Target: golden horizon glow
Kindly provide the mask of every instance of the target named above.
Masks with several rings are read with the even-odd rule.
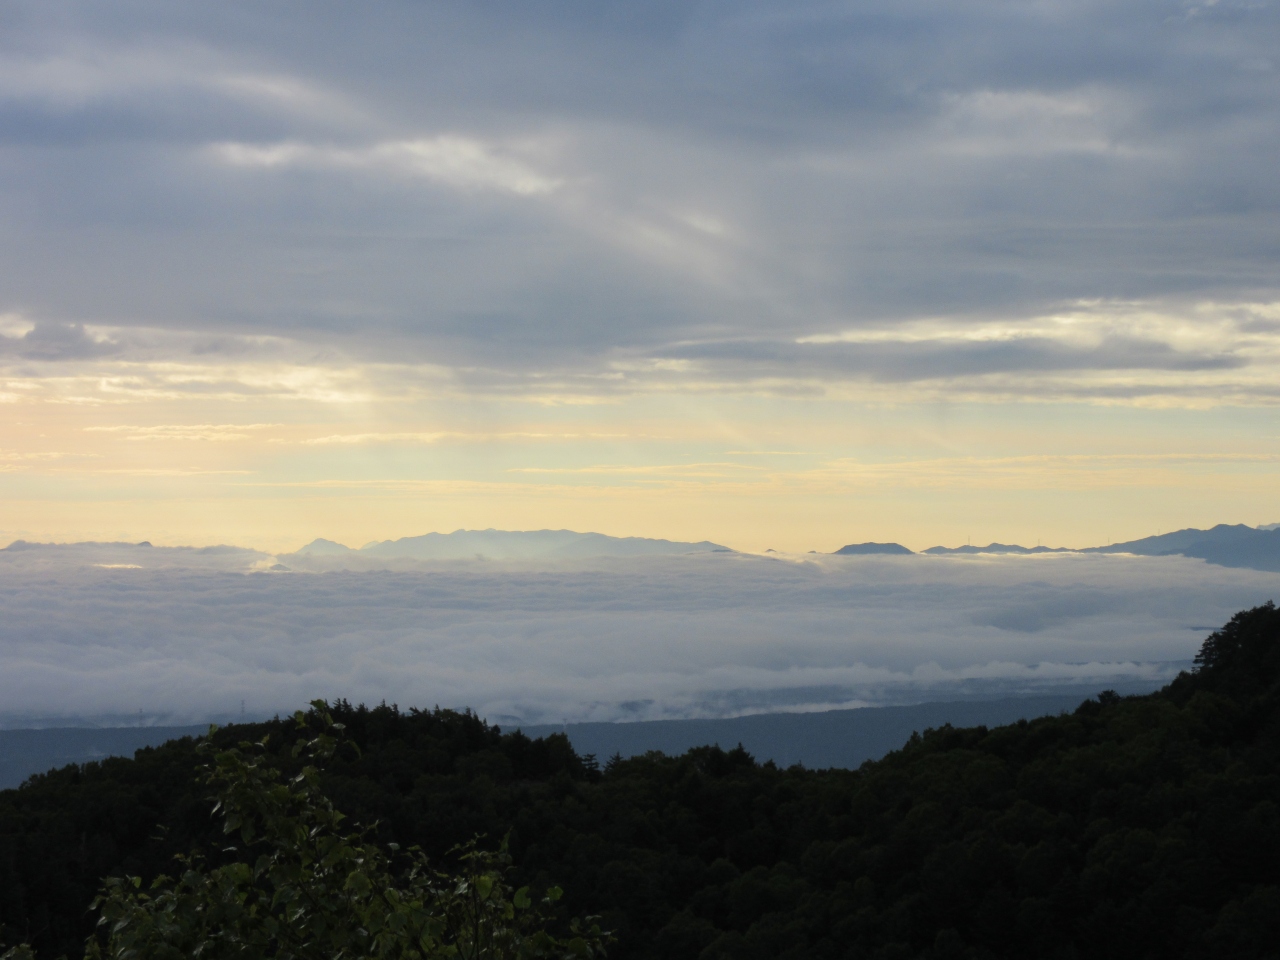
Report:
[[[897,382],[841,377],[725,381],[690,363],[526,378],[518,384],[440,365],[356,362],[334,353],[304,361],[305,346],[279,337],[241,338],[236,359],[193,355],[183,334],[86,327],[87,336],[124,354],[76,360],[6,362],[0,369],[5,426],[0,443],[0,539],[57,540],[121,539],[196,545],[224,542],[284,552],[320,536],[352,544],[462,528],[559,529],[719,543],[745,550],[829,551],[851,541],[896,541],[912,547],[989,541],[1085,546],[1147,536],[1162,528],[1280,520],[1279,334],[1277,305],[1197,305],[1162,314],[1149,304],[1089,304],[1058,315],[988,325],[931,320],[810,339],[818,351],[826,343],[1054,340],[1101,343],[1122,333],[1236,361],[1195,369],[934,377]],[[0,334],[15,343],[35,328],[10,313]]]

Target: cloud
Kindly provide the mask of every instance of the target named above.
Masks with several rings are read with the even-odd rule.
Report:
[[[94,337],[82,324],[51,322],[38,322],[19,335],[0,334],[0,358],[8,356],[26,360],[49,361],[76,361],[103,358],[119,352],[119,345],[104,337]]]
[[[956,341],[801,344],[749,341],[694,344],[679,349],[684,358],[738,365],[760,375],[783,374],[789,366],[806,375],[864,377],[888,381],[955,379],[997,373],[1030,373],[1090,370],[1142,370],[1187,371],[1234,369],[1245,365],[1247,360],[1227,355],[1198,355],[1175,351],[1168,344],[1150,340],[1110,339],[1092,347],[1078,348],[1048,339],[1026,338],[984,341]]]
[[[390,443],[432,444],[444,438],[456,435],[444,432],[380,432],[372,433],[334,434],[306,439],[300,442],[307,445],[356,445]]]
[[[792,337],[711,338],[606,352],[594,370],[579,351],[558,357],[543,353],[544,368],[520,371],[495,354],[478,366],[471,346],[482,334],[518,347],[522,333],[497,322],[478,322],[447,334],[455,362],[415,363],[409,358],[360,359],[358,350],[317,349],[304,339],[243,335],[213,337],[148,328],[86,327],[36,322],[23,334],[16,314],[12,335],[0,335],[0,373],[31,398],[72,393],[78,402],[118,402],[159,398],[304,399],[327,403],[503,396],[548,403],[606,403],[651,392],[752,393],[877,400],[1079,400],[1189,406],[1277,403],[1276,375],[1280,368],[1280,308],[1274,303],[1155,304],[1140,302],[1075,303],[1046,315],[978,320],[928,318],[911,322],[870,324]],[[382,436],[429,443],[450,431],[379,430],[348,435],[327,434],[311,443],[371,442]]]
[[[0,46],[0,204],[0,311],[26,311],[51,326],[5,356],[88,364],[105,354],[74,330],[167,331],[214,343],[273,337],[354,364],[394,363],[445,370],[465,392],[594,396],[624,390],[823,390],[822,383],[928,381],[955,399],[1020,395],[1018,384],[974,385],[973,378],[1053,373],[1057,398],[1274,403],[1274,333],[1255,325],[1256,350],[1197,308],[1210,303],[1231,311],[1280,301],[1272,242],[1279,191],[1272,167],[1280,136],[1273,6],[1121,2],[1011,8],[988,4],[860,3],[637,4],[632,11],[558,3],[534,13],[519,4],[392,3],[361,15],[328,7],[298,32],[296,10],[244,6],[244,17],[144,2],[109,20],[92,3],[22,4]],[[978,344],[965,331],[1003,323],[1026,327],[1084,301],[1147,306],[1204,333],[1193,346],[1150,331],[1115,331],[1090,345],[1028,336]],[[912,326],[941,318],[954,334],[928,343],[819,347],[811,338]],[[187,360],[189,345],[152,337],[148,363]],[[112,335],[129,356],[135,335]]]
[[[123,425],[90,427],[84,428],[88,432],[95,432],[123,434],[129,441],[187,441],[230,442],[249,438],[255,432],[277,426],[270,424],[164,424],[147,426]]]
[[[1062,555],[996,558],[758,557],[722,554],[582,563],[387,562],[364,569],[345,569],[346,560],[289,558],[295,572],[267,572],[275,558],[227,547],[198,551],[118,544],[0,550],[0,698],[8,725],[60,718],[161,717],[194,721],[237,710],[241,698],[257,713],[289,710],[315,696],[476,708],[491,719],[541,721],[731,715],[746,712],[1058,691],[1157,687],[1188,662],[1204,636],[1236,610],[1274,597],[1280,582],[1274,574],[1214,567],[1184,558]]]
[[[944,97],[944,110],[937,122],[942,148],[961,156],[1044,156],[1057,153],[1094,154],[1120,153],[1124,150],[1122,121],[1128,119],[1106,95],[1100,92],[1079,89],[1061,92],[982,89]]]
[[[214,156],[232,167],[272,169],[308,168],[380,171],[421,177],[462,190],[487,189],[527,196],[551,193],[561,185],[561,181],[542,174],[526,163],[474,138],[454,135],[443,135],[430,138],[385,142],[354,149],[287,143],[264,146],[238,143],[221,144],[214,148]]]

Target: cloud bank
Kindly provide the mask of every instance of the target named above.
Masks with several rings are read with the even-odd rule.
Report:
[[[0,43],[0,307],[34,329],[0,337],[0,363],[11,376],[118,376],[133,389],[218,382],[252,395],[280,364],[356,371],[366,391],[597,395],[658,390],[835,392],[894,388],[895,395],[1273,403],[1280,346],[1273,159],[1280,144],[1280,14],[1275,3],[1089,2],[1012,7],[975,0],[947,5],[899,1],[583,4],[392,2],[357,11],[341,4],[137,3],[108,13],[88,0],[11,4]],[[157,359],[205,370],[185,378]]]
[[[269,572],[276,558],[232,547],[193,552],[131,545],[93,545],[0,550],[0,719],[7,726],[65,722],[195,722],[238,713],[242,700],[253,715],[290,710],[314,697],[473,708],[494,722],[547,722],[729,716],[757,712],[1068,691],[1155,688],[1186,665],[1207,633],[1236,611],[1280,594],[1278,575],[1216,567],[1184,558],[1064,554],[1033,557],[764,557],[736,554],[529,563],[387,561],[381,569]]]

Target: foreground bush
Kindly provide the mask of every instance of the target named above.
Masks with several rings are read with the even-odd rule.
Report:
[[[147,887],[139,877],[110,877],[92,907],[99,913],[98,933],[89,941],[86,956],[95,960],[212,960],[271,957],[280,960],[342,960],[346,958],[458,958],[462,960],[523,960],[535,958],[588,958],[601,955],[606,938],[595,924],[580,930],[576,920],[567,939],[550,935],[551,907],[562,893],[554,887],[536,904],[526,887],[513,891],[506,881],[508,862],[505,847],[497,854],[481,852],[473,843],[459,851],[462,870],[448,873],[432,867],[420,850],[384,849],[361,833],[343,832],[343,817],[319,788],[319,766],[333,758],[343,726],[332,722],[325,703],[317,701],[310,714],[297,713],[293,721],[299,730],[320,727],[313,739],[299,739],[291,753],[310,762],[289,779],[269,763],[266,741],[217,751],[207,742],[199,749],[212,760],[205,780],[218,789],[214,813],[221,814],[223,834],[235,845],[219,850],[217,867],[198,855],[179,857],[177,876],[160,875]],[[5,960],[32,956],[26,947],[6,953]]]

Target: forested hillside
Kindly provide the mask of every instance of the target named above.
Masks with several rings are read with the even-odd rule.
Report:
[[[619,939],[611,955],[625,958],[1050,957],[1277,957],[1280,920],[1280,615],[1271,604],[1240,614],[1205,642],[1195,669],[1155,695],[1123,698],[1104,694],[1067,715],[1002,727],[928,730],[891,755],[856,771],[785,769],[755,763],[746,752],[701,748],[676,758],[656,754],[603,764],[576,756],[563,736],[536,740],[501,732],[470,715],[335,705],[352,743],[326,771],[325,790],[354,821],[374,823],[381,840],[420,844],[434,857],[479,833],[495,844],[508,833],[517,871],[535,885],[561,884],[567,913],[600,914]],[[87,908],[102,875],[124,872],[152,875],[194,845],[218,848],[193,742],[187,739],[116,760],[53,772],[0,795],[0,920],[6,942],[29,939],[42,957],[78,954],[92,924]],[[268,735],[284,768],[296,733],[290,720],[221,730],[215,737],[230,742]]]

